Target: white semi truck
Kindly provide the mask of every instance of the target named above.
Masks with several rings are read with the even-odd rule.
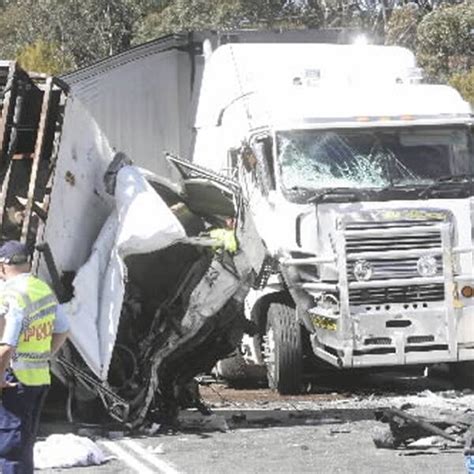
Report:
[[[196,119],[196,139],[192,161],[237,179],[241,186],[246,212],[250,214],[267,251],[254,291],[247,298],[246,314],[260,329],[243,343],[243,358],[249,363],[267,366],[269,384],[282,393],[296,393],[301,389],[305,363],[314,357],[338,368],[383,367],[448,363],[457,382],[473,384],[474,374],[474,163],[471,107],[449,86],[423,84],[413,54],[407,49],[385,46],[317,44],[227,44],[207,53]]]
[[[210,222],[235,222],[240,247],[249,255],[256,281],[246,299],[246,313],[257,332],[244,340],[241,361],[267,369],[269,384],[283,393],[299,392],[306,369],[314,370],[313,361],[337,368],[412,366],[448,362],[458,380],[472,382],[474,351],[474,295],[473,252],[474,217],[472,119],[470,106],[451,87],[420,84],[420,72],[410,51],[395,47],[324,43],[345,41],[338,32],[300,32],[278,33],[262,32],[174,35],[148,43],[63,77],[70,89],[56,175],[45,236],[54,253],[59,273],[78,272],[87,260],[96,236],[112,206],[98,184],[114,150],[126,152],[137,165],[176,181],[173,186],[158,185],[158,177],[153,178],[156,187],[171,204],[186,194],[185,202],[211,214]],[[240,184],[240,193],[227,185],[228,195],[235,195],[236,212],[215,204],[218,195],[205,182],[217,179],[208,169]],[[99,324],[106,343],[90,368],[106,381],[116,334],[108,332],[107,317]],[[164,159],[168,151],[204,168],[200,171],[180,162],[180,173]],[[98,130],[92,147],[86,144],[82,130],[92,125]],[[151,272],[144,282],[149,296],[158,293]],[[200,182],[199,186],[183,185],[187,177]],[[202,356],[210,348],[200,345],[194,350]],[[219,195],[226,195],[225,179]],[[141,270],[132,274],[140,280]],[[124,349],[122,359],[131,355]]]

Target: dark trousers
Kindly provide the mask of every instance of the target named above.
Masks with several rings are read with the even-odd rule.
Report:
[[[26,386],[19,383],[16,387],[2,389],[0,412],[0,474],[32,474],[34,469],[33,458],[33,450],[38,428],[41,411],[49,386]],[[13,374],[7,374],[7,381],[18,382]]]

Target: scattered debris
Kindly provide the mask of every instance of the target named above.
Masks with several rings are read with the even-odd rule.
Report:
[[[395,408],[390,408],[375,412],[376,419],[389,424],[389,429],[381,429],[373,436],[373,440],[377,448],[396,449],[401,448],[423,450],[434,448],[441,449],[451,449],[465,447],[464,436],[471,424],[465,422],[446,417],[434,420],[429,420],[422,417],[412,415],[406,411]]]
[[[148,429],[147,427],[144,431],[148,436],[152,436],[154,435],[160,430],[161,426],[160,424],[156,423],[152,423],[152,424]]]
[[[34,451],[34,459],[35,469],[67,468],[77,466],[85,466],[100,465],[114,458],[105,456],[101,449],[90,439],[72,434],[55,434],[50,436],[44,441],[40,441],[35,444]]]
[[[160,444],[154,447],[152,446],[148,446],[147,448],[147,451],[151,452],[152,454],[159,455],[164,454],[165,452],[163,445],[164,444]]]
[[[111,440],[115,440],[122,439],[125,435],[126,434],[122,431],[109,431],[108,434],[108,438]]]
[[[351,430],[347,428],[334,428],[330,429],[330,435],[340,434],[344,434],[351,433]]]
[[[198,412],[189,412],[183,413],[178,417],[178,422],[181,429],[188,431],[192,431],[196,430],[201,431],[218,431],[225,432],[229,430],[229,427],[225,417],[217,414],[207,415],[203,415]]]

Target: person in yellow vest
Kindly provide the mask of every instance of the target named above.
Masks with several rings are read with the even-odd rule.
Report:
[[[0,473],[5,474],[32,474],[34,469],[33,460],[33,449],[38,427],[41,410],[50,384],[49,360],[66,340],[69,328],[68,322],[53,292],[47,284],[30,273],[29,253],[25,245],[17,241],[9,241],[0,246],[0,279],[4,281],[0,289],[0,380],[1,394],[0,417]]]

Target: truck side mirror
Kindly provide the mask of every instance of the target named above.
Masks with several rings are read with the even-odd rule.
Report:
[[[254,145],[256,159],[258,164],[257,175],[257,179],[263,195],[267,196],[270,190],[275,190],[275,184],[271,146],[271,140],[267,137],[257,140]]]

